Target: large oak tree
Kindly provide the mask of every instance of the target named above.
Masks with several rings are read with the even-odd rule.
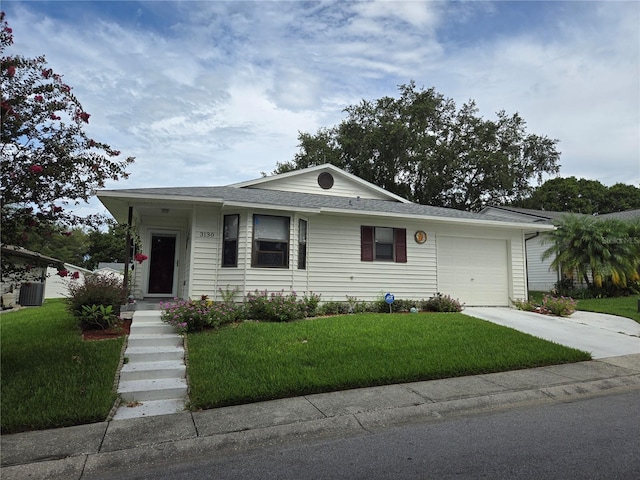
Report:
[[[315,134],[299,132],[299,151],[291,162],[278,163],[274,174],[326,163],[330,163],[392,192],[418,203],[468,210],[477,210],[490,203],[502,204],[523,198],[532,191],[531,181],[541,183],[545,174],[554,174],[559,171],[559,153],[556,149],[557,140],[543,136],[527,133],[525,122],[517,113],[510,115],[503,111],[498,112],[494,121],[481,117],[473,100],[458,109],[453,100],[444,97],[433,89],[417,88],[414,82],[399,87],[400,97],[385,97],[371,101],[365,100],[344,109],[348,117],[334,127],[321,129]]]

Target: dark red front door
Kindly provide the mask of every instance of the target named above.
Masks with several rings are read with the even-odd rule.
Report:
[[[160,294],[173,295],[176,237],[177,236],[166,234],[166,235],[152,234],[148,291],[149,294]]]

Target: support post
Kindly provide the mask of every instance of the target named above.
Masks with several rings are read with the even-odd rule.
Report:
[[[131,259],[131,251],[132,241],[131,234],[132,220],[132,216],[133,208],[129,205],[128,212],[127,228],[126,241],[125,262],[124,273],[124,281],[123,286],[126,292],[128,292],[129,282],[129,266]]]

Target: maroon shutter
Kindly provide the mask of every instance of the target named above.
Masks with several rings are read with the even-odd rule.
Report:
[[[407,263],[407,254],[406,233],[406,229],[394,229],[395,245],[395,261],[398,263]]]
[[[374,233],[373,227],[367,226],[361,226],[361,261],[373,261],[374,257],[374,243],[373,239]]]

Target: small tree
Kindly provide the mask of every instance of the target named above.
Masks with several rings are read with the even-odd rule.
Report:
[[[543,259],[553,258],[552,267],[559,268],[570,277],[575,273],[584,280],[589,288],[600,288],[607,281],[618,287],[626,287],[629,281],[637,281],[640,262],[640,246],[638,234],[640,230],[639,224],[612,219],[600,219],[591,216],[565,215],[561,220],[554,231],[550,233],[553,244],[543,254]]]
[[[13,44],[13,32],[0,13],[1,101],[0,178],[2,243],[20,245],[28,240],[30,231],[37,231],[42,235],[54,225],[70,226],[95,222],[96,217],[78,217],[65,209],[64,205],[85,203],[96,189],[104,186],[106,181],[127,178],[126,166],[134,161],[131,157],[119,160],[120,152],[89,137],[83,129],[90,117],[61,76],[48,66],[44,56],[29,59],[19,55],[5,55],[5,50]]]

